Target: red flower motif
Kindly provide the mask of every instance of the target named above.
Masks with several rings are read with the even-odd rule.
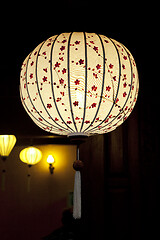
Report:
[[[61,42],[64,43],[68,41],[66,39]]]
[[[59,102],[61,99],[62,98],[57,98],[56,102]]]
[[[125,59],[123,60],[127,60],[127,56],[122,57]]]
[[[75,43],[76,45],[80,44],[80,41],[76,41]]]
[[[57,117],[56,119],[55,117],[55,121],[58,121]]]
[[[33,60],[30,65],[33,66],[34,62]]]
[[[101,65],[97,64],[96,69],[97,67],[97,70],[101,68]]]
[[[85,123],[87,124],[91,122],[88,120],[87,119],[84,123]]]
[[[62,61],[64,61],[63,57],[58,58]]]
[[[127,93],[125,91],[123,94],[123,97],[126,97]]]
[[[117,98],[115,102],[116,103],[120,100]]]
[[[126,88],[127,84],[126,85],[126,81],[123,85],[124,88]]]
[[[96,103],[94,103],[90,106],[93,108],[96,107]]]
[[[72,104],[75,106],[78,106],[78,101],[76,101]]]
[[[64,67],[62,70],[63,75],[65,72],[66,74],[66,69]]]
[[[60,63],[56,62],[55,67],[59,67],[60,65]]]
[[[64,96],[64,92],[60,92],[61,95]]]
[[[45,75],[42,80],[44,81],[42,82],[46,82],[47,81],[47,77]]]
[[[96,91],[97,89],[97,88],[94,84],[92,87],[92,91]]]
[[[98,47],[94,46],[93,51],[94,49],[97,53],[98,51]]]
[[[79,120],[81,118],[77,117],[76,116],[75,120]]]
[[[122,68],[125,69],[125,65],[123,64],[122,63]]]
[[[96,78],[98,78],[97,74],[93,73],[93,76]]]
[[[64,82],[64,80],[62,78],[59,80],[60,84],[63,84]]]
[[[34,78],[33,77],[33,73],[30,74],[30,79]]]
[[[63,46],[59,49],[62,51],[65,50],[65,46]]]
[[[80,66],[82,64],[84,64],[84,60],[80,59],[79,62]]]
[[[72,122],[71,121],[67,121],[67,124],[71,124]]]
[[[43,71],[45,71],[47,74],[47,68],[44,68]]]
[[[107,43],[109,43],[109,41],[105,40],[103,40]]]
[[[52,43],[48,43],[47,46],[50,46],[51,44]]]
[[[106,89],[106,91],[110,91],[111,87],[109,86],[107,86]]]
[[[114,65],[110,64],[109,67],[111,69],[112,69]]]
[[[46,51],[41,54],[46,55]]]
[[[42,118],[37,118],[41,121],[43,121]]]
[[[81,80],[76,79],[76,81],[74,81],[75,85],[79,85],[80,81]]]
[[[113,77],[114,81],[116,81],[116,76]]]
[[[51,104],[47,104],[47,108],[51,109],[50,108],[53,106]]]

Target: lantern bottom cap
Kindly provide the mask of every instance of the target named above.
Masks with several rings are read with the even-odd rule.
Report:
[[[88,134],[81,132],[73,132],[75,133],[71,133],[66,136],[71,137],[75,137],[73,136],[78,137],[82,137],[80,136],[84,137],[86,136],[86,137],[90,136]]]

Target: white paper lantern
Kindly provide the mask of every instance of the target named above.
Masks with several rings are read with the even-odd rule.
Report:
[[[51,37],[37,46],[28,56],[23,63],[21,71],[20,84],[20,92],[23,105],[29,115],[36,124],[44,130],[55,134],[66,135],[82,135],[101,134],[109,132],[113,130],[123,123],[131,113],[136,102],[139,86],[137,68],[133,57],[129,51],[124,45],[113,39],[93,33],[73,32],[71,33],[64,33]]]

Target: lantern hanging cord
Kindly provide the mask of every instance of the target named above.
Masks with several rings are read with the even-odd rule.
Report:
[[[73,217],[76,219],[80,219],[81,217],[81,172],[80,172],[83,166],[83,162],[80,160],[79,159],[79,144],[77,147],[77,160],[73,163],[73,167],[76,172],[75,173],[74,189],[73,202]]]
[[[5,191],[5,178],[6,170],[4,169],[3,168],[2,173],[1,186],[2,191]]]
[[[28,165],[28,169],[27,182],[27,191],[29,194],[30,190],[30,186],[31,178],[30,169],[32,165]]]

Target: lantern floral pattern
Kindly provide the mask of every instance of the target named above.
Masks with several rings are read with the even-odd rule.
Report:
[[[129,51],[124,45],[113,39],[93,33],[74,32],[70,33],[64,33],[51,37],[37,46],[28,56],[22,64],[20,80],[20,92],[22,104],[29,115],[36,124],[44,130],[56,134],[64,135],[81,134],[87,135],[96,134],[101,134],[109,132],[113,130],[123,123],[128,117],[132,111],[136,102],[139,88],[138,74],[135,62],[133,57]]]

